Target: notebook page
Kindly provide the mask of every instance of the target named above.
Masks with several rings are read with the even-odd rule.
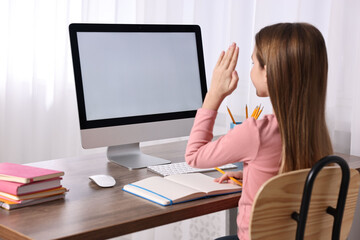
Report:
[[[175,203],[203,197],[207,195],[193,188],[182,185],[172,181],[170,181],[159,176],[154,176],[124,186],[124,190],[132,193],[147,199],[161,204],[162,205],[167,205],[171,204],[171,200],[174,204]]]
[[[192,173],[188,174],[185,174],[173,175],[165,177],[165,178],[174,182],[182,184],[182,185],[190,187],[206,193],[209,195],[214,195],[235,192],[240,192],[242,188],[240,186],[229,183],[221,183],[214,182],[214,178],[211,177],[200,173]]]

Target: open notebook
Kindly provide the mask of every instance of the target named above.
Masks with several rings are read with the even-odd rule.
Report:
[[[242,188],[240,186],[229,183],[221,183],[214,182],[214,178],[208,176],[200,173],[191,173],[189,174],[182,174],[163,177],[157,176],[147,178],[124,186],[123,190],[130,193],[161,205],[165,206],[213,196],[234,193],[241,192]]]

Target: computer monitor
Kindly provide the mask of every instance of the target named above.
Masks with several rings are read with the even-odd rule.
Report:
[[[80,24],[70,24],[69,28],[80,126],[82,147],[87,148],[108,147],[107,154],[109,160],[131,169],[142,168],[148,166],[169,163],[170,161],[142,154],[139,147],[140,142],[186,136],[189,135],[197,109],[201,107],[207,91],[200,26],[194,25],[99,24]]]

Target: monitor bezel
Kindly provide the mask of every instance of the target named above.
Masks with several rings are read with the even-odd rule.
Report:
[[[78,106],[78,111],[81,130],[86,129],[109,127],[145,123],[191,118],[195,117],[197,109],[186,111],[164,113],[158,114],[144,115],[96,120],[87,120],[86,114],[85,103],[81,70],[78,44],[77,37],[77,32],[188,32],[195,33],[197,52],[202,98],[204,100],[207,90],[206,78],[203,53],[201,31],[200,26],[196,25],[144,24],[101,24],[79,23],[73,23],[69,25],[70,40],[74,73],[75,78],[76,94]]]

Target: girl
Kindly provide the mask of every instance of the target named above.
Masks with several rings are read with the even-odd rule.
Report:
[[[253,200],[260,186],[266,181],[277,174],[300,169],[312,167],[315,162],[325,156],[332,154],[332,147],[325,121],[325,102],[327,82],[327,72],[328,68],[326,46],[321,33],[312,25],[304,23],[280,23],[263,28],[255,35],[255,45],[252,57],[253,64],[250,75],[259,97],[270,97],[274,114],[266,115],[260,120],[249,118],[216,141],[212,141],[212,132],[218,108],[223,100],[235,90],[239,78],[235,70],[239,49],[236,44],[232,44],[226,52],[222,52],[214,69],[210,88],[205,98],[202,108],[198,110],[188,143],[185,158],[189,165],[200,168],[214,167],[229,163],[244,162],[243,172],[229,172],[215,180],[221,183],[228,180],[230,176],[243,180],[242,196],[239,201],[239,213],[237,218],[238,230],[238,235],[228,239],[249,239],[249,222]]]

